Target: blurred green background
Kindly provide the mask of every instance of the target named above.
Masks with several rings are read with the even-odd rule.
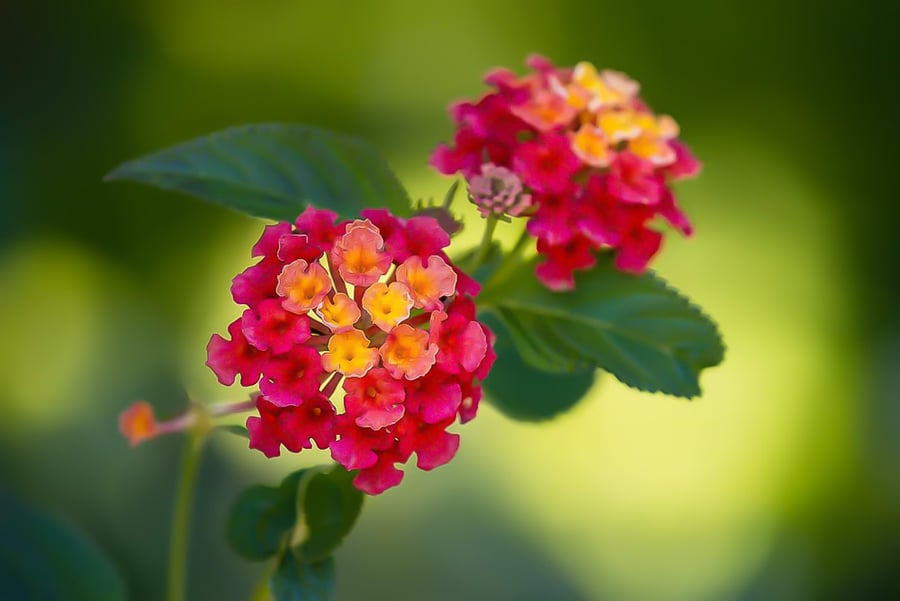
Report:
[[[189,394],[207,401],[240,398],[242,391],[221,389],[203,366],[206,340],[238,313],[228,295],[230,278],[245,266],[262,224],[191,199],[127,184],[101,185],[102,174],[126,159],[230,125],[269,121],[308,122],[368,138],[383,150],[415,197],[441,196],[448,184],[425,165],[432,146],[452,135],[445,109],[450,100],[480,94],[482,72],[499,64],[520,70],[525,55],[536,50],[565,65],[585,60],[631,73],[654,108],[673,115],[706,168],[700,179],[679,185],[680,199],[698,229],[689,242],[671,235],[655,268],[718,319],[729,347],[725,364],[704,374],[705,396],[693,402],[633,392],[605,377],[577,409],[547,424],[516,424],[486,405],[478,419],[462,428],[463,442],[456,461],[429,475],[409,469],[404,485],[368,502],[357,528],[337,556],[339,599],[775,600],[900,598],[900,320],[896,185],[898,4],[874,0],[845,3],[725,2],[335,2],[272,0],[166,0],[45,3],[9,0],[0,5],[0,493],[28,501],[85,533],[111,558],[135,600],[161,599],[179,439],[160,440],[131,451],[116,432],[116,415],[134,399],[149,399],[164,414],[178,411]],[[325,452],[269,461],[233,436],[214,438],[202,466],[191,552],[189,599],[245,599],[262,569],[234,556],[224,543],[223,517],[238,491],[249,483],[274,483],[295,466],[327,460]]]

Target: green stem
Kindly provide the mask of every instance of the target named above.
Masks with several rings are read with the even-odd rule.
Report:
[[[185,442],[185,446],[181,460],[178,487],[176,494],[171,533],[168,570],[167,601],[184,601],[186,595],[185,591],[191,508],[200,456],[206,432],[195,429],[189,432]]]
[[[271,597],[270,593],[269,582],[271,575],[269,569],[264,569],[262,576],[251,594],[250,601],[268,601]]]
[[[523,229],[513,248],[509,253],[509,257],[518,257],[522,252],[528,244],[530,240],[530,236],[527,229]]]
[[[484,285],[484,290],[503,282],[509,275],[521,262],[521,255],[530,242],[530,236],[527,230],[523,229],[516,243],[490,278]]]
[[[468,263],[466,271],[471,275],[483,264],[489,253],[491,248],[493,237],[498,221],[497,216],[491,215],[487,217],[484,232],[480,246],[477,252]]]

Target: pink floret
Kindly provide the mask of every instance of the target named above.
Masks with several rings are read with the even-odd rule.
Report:
[[[299,316],[284,309],[279,299],[265,299],[258,304],[255,310],[247,309],[241,318],[242,330],[249,343],[259,350],[264,351],[271,350],[274,354],[286,353],[296,345],[307,341],[311,334],[309,319],[305,316]]]
[[[220,383],[227,386],[232,385],[239,373],[241,385],[246,387],[254,385],[259,379],[262,367],[266,356],[248,343],[241,329],[241,320],[237,319],[227,327],[232,340],[228,340],[217,334],[212,335],[207,347],[208,359],[206,363],[215,374]]]
[[[400,458],[395,456],[391,453],[384,453],[376,457],[377,461],[372,465],[359,471],[353,482],[354,486],[366,493],[372,495],[380,494],[388,489],[399,485],[405,473],[395,467],[395,463],[401,462]]]
[[[280,406],[300,405],[308,398],[315,396],[318,392],[322,377],[324,373],[319,353],[313,348],[300,346],[294,349],[291,353],[270,358],[265,364],[263,371],[265,376],[260,383],[260,390],[269,400],[273,404]]]
[[[562,192],[569,187],[572,176],[582,168],[581,162],[571,149],[571,145],[567,137],[559,135],[548,134],[540,142],[536,141],[521,144],[516,150],[513,159],[513,167],[524,183],[531,187],[536,192],[552,194]]]
[[[306,208],[295,220],[296,233],[308,235],[309,243],[324,251],[330,248],[340,231],[339,226],[335,224],[337,214],[328,210],[317,209],[311,206]]]
[[[404,404],[406,393],[404,382],[393,378],[385,368],[374,368],[362,377],[344,379],[344,389],[347,394],[345,398],[345,405],[347,413],[354,416],[357,425],[377,430],[396,423],[404,414]]]
[[[260,415],[248,417],[246,424],[250,440],[249,447],[262,451],[268,458],[278,456],[282,445],[292,453],[311,448],[313,441],[319,449],[327,449],[335,437],[334,432],[335,409],[323,395],[317,395],[308,399],[302,406],[280,407],[270,402],[263,396],[257,397],[257,408]]]

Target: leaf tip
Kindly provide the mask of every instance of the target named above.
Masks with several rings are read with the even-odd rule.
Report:
[[[127,176],[129,163],[122,163],[114,168],[103,176],[101,181],[105,183],[124,180],[128,178]]]

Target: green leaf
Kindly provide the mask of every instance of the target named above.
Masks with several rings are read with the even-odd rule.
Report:
[[[314,562],[307,562],[288,551],[281,559],[277,569],[270,580],[270,592],[276,601],[328,601],[334,598],[334,560],[330,557]]]
[[[305,538],[299,544],[295,543],[294,552],[307,561],[317,561],[329,556],[337,548],[354,525],[362,507],[363,493],[351,484],[354,476],[339,465],[327,471],[308,472],[301,482],[297,502],[298,511],[302,513]]]
[[[288,476],[278,488],[260,485],[248,488],[241,493],[231,509],[227,522],[226,533],[228,541],[239,554],[250,560],[262,560],[275,556],[285,545],[285,541],[292,530],[297,519],[296,505],[297,484],[307,470],[300,470]]]
[[[354,476],[338,465],[330,467],[318,467],[299,470],[287,476],[277,488],[259,485],[248,488],[239,496],[230,513],[227,525],[227,538],[237,552],[248,559],[257,560],[270,558],[288,549],[307,562],[313,563],[329,556],[337,548],[354,525],[362,506],[363,494],[351,484]]]
[[[722,362],[724,350],[716,325],[688,300],[652,273],[636,276],[616,271],[609,256],[600,258],[596,267],[579,278],[574,291],[563,293],[551,292],[533,277],[534,260],[522,265],[501,281],[489,281],[478,303],[501,318],[525,363],[547,371],[564,372],[588,368],[600,368],[611,373],[624,383],[641,390],[690,397],[700,394],[699,375],[701,370]]]
[[[105,180],[126,180],[140,182],[183,193],[254,216],[280,221],[291,221],[309,204],[333,210],[345,217],[355,217],[364,208],[385,207],[400,216],[411,214],[410,197],[378,152],[370,145],[362,140],[310,126],[281,124],[261,124],[226,129],[122,164],[106,176]]]
[[[0,594],[5,599],[37,599],[49,601],[118,601],[126,599],[125,587],[120,577],[100,549],[52,517],[9,497],[0,497]]]
[[[322,467],[305,470],[294,487],[297,518],[291,543],[291,548],[285,549],[275,573],[270,580],[270,589],[275,601],[328,601],[334,598],[334,562],[331,554],[340,544],[355,522],[362,506],[362,493],[352,485],[353,475],[338,465],[328,469]]]
[[[539,421],[552,418],[568,410],[581,400],[594,383],[596,372],[590,369],[569,373],[549,373],[533,369],[521,359],[509,334],[498,318],[488,313],[478,318],[490,327],[497,337],[494,347],[498,357],[483,385],[487,401],[511,418],[524,421]]]

